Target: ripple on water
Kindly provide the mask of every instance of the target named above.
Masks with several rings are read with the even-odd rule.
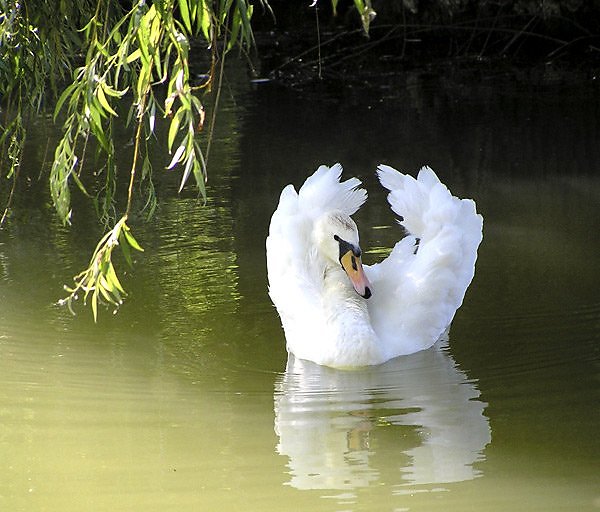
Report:
[[[491,439],[489,424],[484,412],[486,404],[479,400],[479,392],[474,382],[469,380],[444,350],[437,347],[421,353],[391,361],[382,366],[351,371],[342,371],[326,368],[290,357],[286,371],[277,381],[275,393],[275,430],[279,437],[278,452],[288,458],[290,485],[302,489],[351,489],[367,486],[376,481],[396,487],[410,485],[428,485],[469,480],[480,474],[474,464],[483,459],[483,451]],[[397,479],[398,471],[402,474],[401,483]]]
[[[543,371],[554,367],[573,368],[582,363],[599,362],[600,353],[597,349],[598,335],[600,331],[600,303],[573,303],[564,308],[556,304],[548,305],[531,306],[525,311],[486,319],[486,332],[491,338],[481,341],[482,349],[488,354],[488,367],[491,371],[488,376],[503,376]]]

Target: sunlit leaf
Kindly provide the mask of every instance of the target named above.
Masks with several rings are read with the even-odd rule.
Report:
[[[198,10],[199,6],[201,8],[203,3],[207,0],[203,0],[197,1],[192,0],[190,7],[191,7],[190,12],[191,23],[193,27],[196,23],[198,18]],[[197,29],[193,31],[195,32],[193,33],[197,33]]]
[[[354,0],[355,5],[360,15],[362,23],[365,34],[369,34],[370,23],[376,15],[376,13],[371,5],[371,0]]]
[[[117,301],[112,296],[107,289],[100,285],[99,290],[99,291],[106,301],[115,305],[118,305]]]
[[[102,44],[98,41],[96,41],[95,45],[94,45],[97,51],[105,57],[107,58],[110,57],[110,54],[106,48],[105,45]]]
[[[121,90],[117,90],[111,87],[105,82],[101,82],[101,84],[102,88],[106,95],[119,98],[123,97],[127,92],[128,91],[129,87],[124,88],[126,89]]]
[[[167,47],[163,57],[162,73],[160,69],[156,71],[159,73],[161,82],[167,79],[170,70],[171,58],[170,58],[173,47],[173,44],[169,44]]]
[[[125,235],[123,229],[119,234],[119,244],[126,261],[130,267],[133,267],[133,263],[131,255],[130,247]]]
[[[109,152],[111,148],[111,145],[106,133],[102,125],[101,116],[99,109],[93,107],[90,111],[90,115],[91,127],[95,137],[100,143],[104,151]]]
[[[178,0],[179,10],[184,24],[186,28],[191,35],[192,32],[192,28],[189,9],[188,0]]]
[[[154,101],[153,100],[150,109],[149,124],[150,132],[154,132],[156,116],[156,102]]]
[[[150,34],[149,38],[151,47],[155,52],[157,49],[157,44],[160,38],[161,30],[161,20],[159,16],[155,15],[152,20],[150,27]],[[153,4],[153,8],[156,4]]]
[[[211,25],[212,27],[211,19],[211,15],[206,1],[203,0],[201,3],[200,20],[200,24],[202,32],[207,42],[211,43]]]
[[[186,163],[178,191],[180,192],[182,191],[187,180],[191,172],[194,165],[195,159],[193,152],[188,156]]]
[[[338,15],[337,14],[337,5],[339,0],[331,0],[332,8],[334,16]]]
[[[180,145],[175,152],[169,165],[165,168],[169,170],[175,167],[180,160],[183,155],[185,151],[185,147],[184,145]]]
[[[98,295],[98,291],[99,290],[95,289],[92,295],[91,308],[92,308],[93,316],[95,323],[97,320],[97,315],[98,317],[97,310]]]
[[[127,241],[131,247],[138,251],[143,252],[144,252],[144,250],[139,244],[132,234],[131,233],[129,229],[124,229],[124,233],[127,240]]]
[[[227,50],[231,50],[236,44],[238,39],[239,33],[242,23],[240,12],[236,9],[234,12],[231,27],[231,32],[230,39],[228,42]]]
[[[147,66],[151,61],[148,48],[149,36],[149,29],[147,25],[148,20],[146,14],[140,24],[138,34],[138,41],[139,45],[140,55],[143,65]]]
[[[56,104],[54,112],[54,121],[61,110],[64,103],[74,92],[77,88],[77,84],[78,83],[74,82],[68,86],[62,93],[59,98]]]
[[[219,3],[220,9],[219,15],[219,19],[221,24],[224,24],[227,16],[228,15],[231,8],[232,3],[233,5],[233,0],[227,0]]]
[[[171,121],[168,136],[168,147],[169,151],[172,149],[175,138],[178,132],[182,116],[184,112],[181,107],[175,114]]]
[[[252,13],[252,5],[246,4],[245,0],[237,0],[237,9],[239,12],[243,29],[243,38],[247,44],[252,44],[254,40],[250,24],[250,20]]]
[[[138,77],[137,88],[136,92],[138,97],[143,97],[145,93],[149,88],[151,84],[151,73],[150,69],[148,65],[143,65],[141,69]]]
[[[127,56],[126,61],[126,63],[130,64],[136,60],[141,58],[141,51],[139,48],[137,49]]]
[[[106,278],[108,282],[115,289],[124,294],[125,292],[119,280],[118,279],[112,263],[110,263],[107,270],[106,274]]]
[[[97,89],[97,96],[98,100],[104,109],[116,117],[118,117],[118,115],[112,108],[108,102],[106,97],[104,93],[103,87],[101,84]]]

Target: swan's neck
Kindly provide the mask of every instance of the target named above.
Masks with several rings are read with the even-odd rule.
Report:
[[[364,305],[366,311],[366,303],[355,291],[347,275],[339,265],[327,264],[323,273],[323,298],[332,304],[340,302],[350,305],[356,304],[359,308]]]
[[[348,277],[339,265],[327,265],[322,276],[323,284],[321,304],[325,322],[324,339],[330,348],[327,352],[329,359],[323,359],[322,364],[331,364],[335,362],[335,366],[350,366],[358,364],[375,364],[381,361],[381,355],[377,336],[372,327],[366,299],[359,296],[354,289]]]
[[[354,335],[364,336],[363,327],[371,330],[370,323],[370,319],[366,300],[359,296],[354,289],[348,277],[340,266],[330,264],[325,267],[323,279],[323,291],[322,296],[324,312],[329,321],[338,324],[340,329],[345,330],[354,330]],[[346,337],[352,337],[349,332]]]

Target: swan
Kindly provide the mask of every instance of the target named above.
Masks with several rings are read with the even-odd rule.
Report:
[[[385,165],[379,165],[377,172],[380,183],[389,191],[388,201],[400,224],[399,234],[406,234],[395,245],[387,258],[373,265],[362,265],[358,228],[351,217],[366,201],[367,194],[356,177],[341,181],[342,167],[339,163],[330,167],[322,165],[309,177],[297,192],[291,184],[282,189],[277,208],[272,216],[266,241],[268,293],[279,314],[287,343],[287,350],[298,358],[337,368],[349,368],[381,364],[396,357],[427,349],[445,334],[473,278],[478,247],[482,239],[483,217],[478,214],[473,200],[454,197],[430,167],[422,167],[416,179]]]

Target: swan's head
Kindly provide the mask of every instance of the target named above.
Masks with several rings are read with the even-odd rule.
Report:
[[[340,264],[350,280],[357,293],[364,298],[368,299],[372,294],[371,286],[364,272],[362,265],[358,230],[354,221],[346,214],[340,211],[333,211],[322,215],[316,222],[313,234],[315,243],[320,254],[326,259],[335,264]]]

